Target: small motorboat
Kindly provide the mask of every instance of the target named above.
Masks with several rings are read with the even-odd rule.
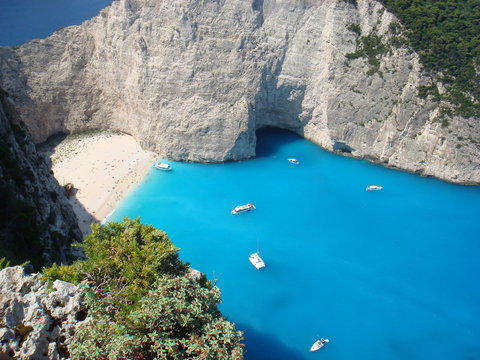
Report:
[[[330,342],[329,341],[328,339],[321,338],[315,342],[311,347],[309,351],[311,352],[316,351],[322,348],[325,344],[326,343]]]
[[[376,191],[384,189],[382,188],[384,187],[373,185],[369,185],[371,186],[367,186],[366,191]]]
[[[294,158],[289,158],[288,161],[293,164],[298,165],[300,163],[298,159]]]
[[[260,269],[265,267],[265,263],[264,262],[260,256],[259,252],[255,252],[249,256],[249,260],[256,269]]]
[[[160,162],[156,162],[153,166],[155,168],[159,170],[168,171],[172,170],[171,166],[165,163]]]
[[[249,211],[255,210],[256,208],[253,204],[249,203],[248,204],[237,206],[231,211],[231,214],[238,214]]]

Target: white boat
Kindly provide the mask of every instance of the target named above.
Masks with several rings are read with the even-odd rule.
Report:
[[[289,158],[288,160],[289,162],[294,164],[297,165],[300,163],[296,158]]]
[[[369,185],[371,186],[367,186],[366,191],[376,191],[384,189],[382,188],[384,187],[373,185]]]
[[[311,347],[309,351],[311,352],[316,351],[322,348],[325,344],[329,342],[329,341],[330,340],[321,338],[315,342]]]
[[[265,263],[264,262],[261,258],[259,252],[255,252],[249,256],[249,260],[256,269],[260,269],[265,267]]]
[[[238,206],[236,206],[231,212],[231,214],[237,214],[253,210],[257,209],[256,208],[253,204],[249,203],[244,205]]]
[[[154,168],[165,171],[169,171],[172,170],[171,166],[165,163],[160,162],[156,162],[153,166]]]

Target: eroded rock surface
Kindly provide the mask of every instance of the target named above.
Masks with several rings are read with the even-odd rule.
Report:
[[[59,280],[55,281],[53,285],[53,291],[49,290],[48,285],[42,284],[40,274],[25,274],[22,266],[5,268],[0,273],[0,350],[16,359],[29,360],[57,360],[69,358],[68,347],[77,327],[87,317],[79,287]]]
[[[0,254],[0,258],[5,257],[15,263],[22,263],[27,260],[38,270],[54,262],[63,263],[70,262],[79,255],[70,245],[75,242],[80,242],[82,238],[75,214],[66,197],[64,189],[60,186],[51,173],[50,168],[45,158],[38,153],[24,125],[17,115],[12,103],[12,98],[8,96],[0,88]]]
[[[431,175],[458,183],[480,183],[480,119],[441,119],[435,102],[417,97],[417,88],[428,83],[416,54],[406,47],[392,45],[391,23],[398,20],[374,0],[345,1],[341,0],[312,1],[308,0],[231,0],[209,1],[177,0],[116,0],[96,17],[80,25],[62,29],[46,39],[30,41],[17,49],[0,49],[0,84],[15,96],[17,107],[38,143],[58,131],[77,131],[93,128],[115,128],[131,133],[143,147],[175,160],[213,162],[248,158],[255,155],[256,129],[267,126],[289,129],[331,151],[336,143],[343,143],[353,150],[350,155],[425,175]],[[378,36],[388,50],[377,56],[379,67],[372,67],[366,55],[350,60],[345,55],[357,51],[357,38],[373,34]]]

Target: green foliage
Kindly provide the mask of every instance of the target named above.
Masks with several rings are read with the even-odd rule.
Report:
[[[400,34],[401,32],[401,25],[397,22],[391,22],[389,25],[389,30],[391,34],[396,35]]]
[[[11,262],[5,258],[0,258],[0,270],[4,269],[8,267],[12,266]],[[28,261],[22,262],[24,263],[19,264],[20,266],[25,267],[31,263]]]
[[[373,32],[372,32],[366,36],[357,37],[356,50],[352,53],[348,53],[345,55],[347,59],[351,60],[363,57],[367,58],[370,68],[367,74],[372,75],[379,71],[380,61],[381,58],[388,50],[386,46],[382,41],[382,38]]]
[[[217,307],[220,301],[219,290],[204,279],[197,281],[187,277],[188,266],[178,259],[177,248],[171,243],[166,234],[149,225],[141,224],[139,219],[132,220],[125,218],[122,223],[110,223],[105,226],[93,225],[91,233],[80,246],[84,248],[87,258],[68,266],[56,265],[44,270],[43,279],[50,282],[59,279],[77,284],[82,282],[91,320],[78,330],[74,341],[69,348],[73,359],[140,359],[144,360],[157,359],[240,359],[244,356],[241,344],[242,334],[235,330],[234,326],[222,317]]]
[[[405,32],[412,46],[420,56],[421,61],[425,68],[433,74],[443,74],[443,78],[437,78],[447,84],[447,92],[443,98],[454,105],[454,113],[468,117],[473,116],[480,117],[480,76],[477,70],[480,64],[480,1],[474,0],[379,0],[400,18],[407,31]]]
[[[163,277],[156,282],[151,290],[140,302],[139,308],[128,314],[122,322],[113,323],[110,319],[107,308],[100,306],[98,295],[91,291],[87,296],[91,309],[92,320],[79,330],[76,335],[76,340],[70,348],[72,359],[119,359],[142,360],[159,359],[226,360],[243,359],[242,338],[242,333],[235,330],[234,325],[223,318],[218,310],[220,294],[217,288],[204,288],[197,281],[184,277]]]
[[[79,284],[84,278],[84,274],[80,270],[81,266],[79,261],[71,265],[60,265],[54,264],[48,268],[44,268],[42,272],[42,279],[47,282],[51,284],[58,279],[75,284]]]
[[[434,84],[430,84],[428,85],[420,86],[418,89],[418,96],[423,99],[430,95],[434,96],[434,97],[438,102],[440,99],[440,95],[437,86]]]
[[[361,34],[361,29],[360,25],[352,23],[347,26],[347,28],[348,30],[353,32],[358,36],[362,35]]]
[[[92,233],[85,238],[84,243],[76,245],[84,249],[87,259],[68,266],[54,266],[44,271],[44,279],[50,282],[59,279],[77,284],[82,280],[87,279],[92,287],[96,289],[104,299],[121,312],[129,311],[147,292],[152,284],[163,274],[177,275],[186,271],[187,266],[178,259],[177,249],[170,241],[165,233],[156,229],[152,225],[141,224],[139,219],[126,219],[121,223],[113,222],[104,227],[97,224],[92,225]]]
[[[1,270],[10,266],[10,262],[6,259],[4,258],[0,258],[0,270]]]

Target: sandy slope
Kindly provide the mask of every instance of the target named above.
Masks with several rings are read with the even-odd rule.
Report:
[[[103,133],[85,134],[68,137],[55,147],[51,156],[53,173],[60,184],[72,183],[75,188],[74,195],[69,199],[78,218],[80,227],[84,234],[89,233],[91,223],[95,221],[102,221],[109,213],[113,211],[121,199],[135,186],[143,179],[156,157],[154,153],[142,150],[133,137],[124,134],[101,132]]]

